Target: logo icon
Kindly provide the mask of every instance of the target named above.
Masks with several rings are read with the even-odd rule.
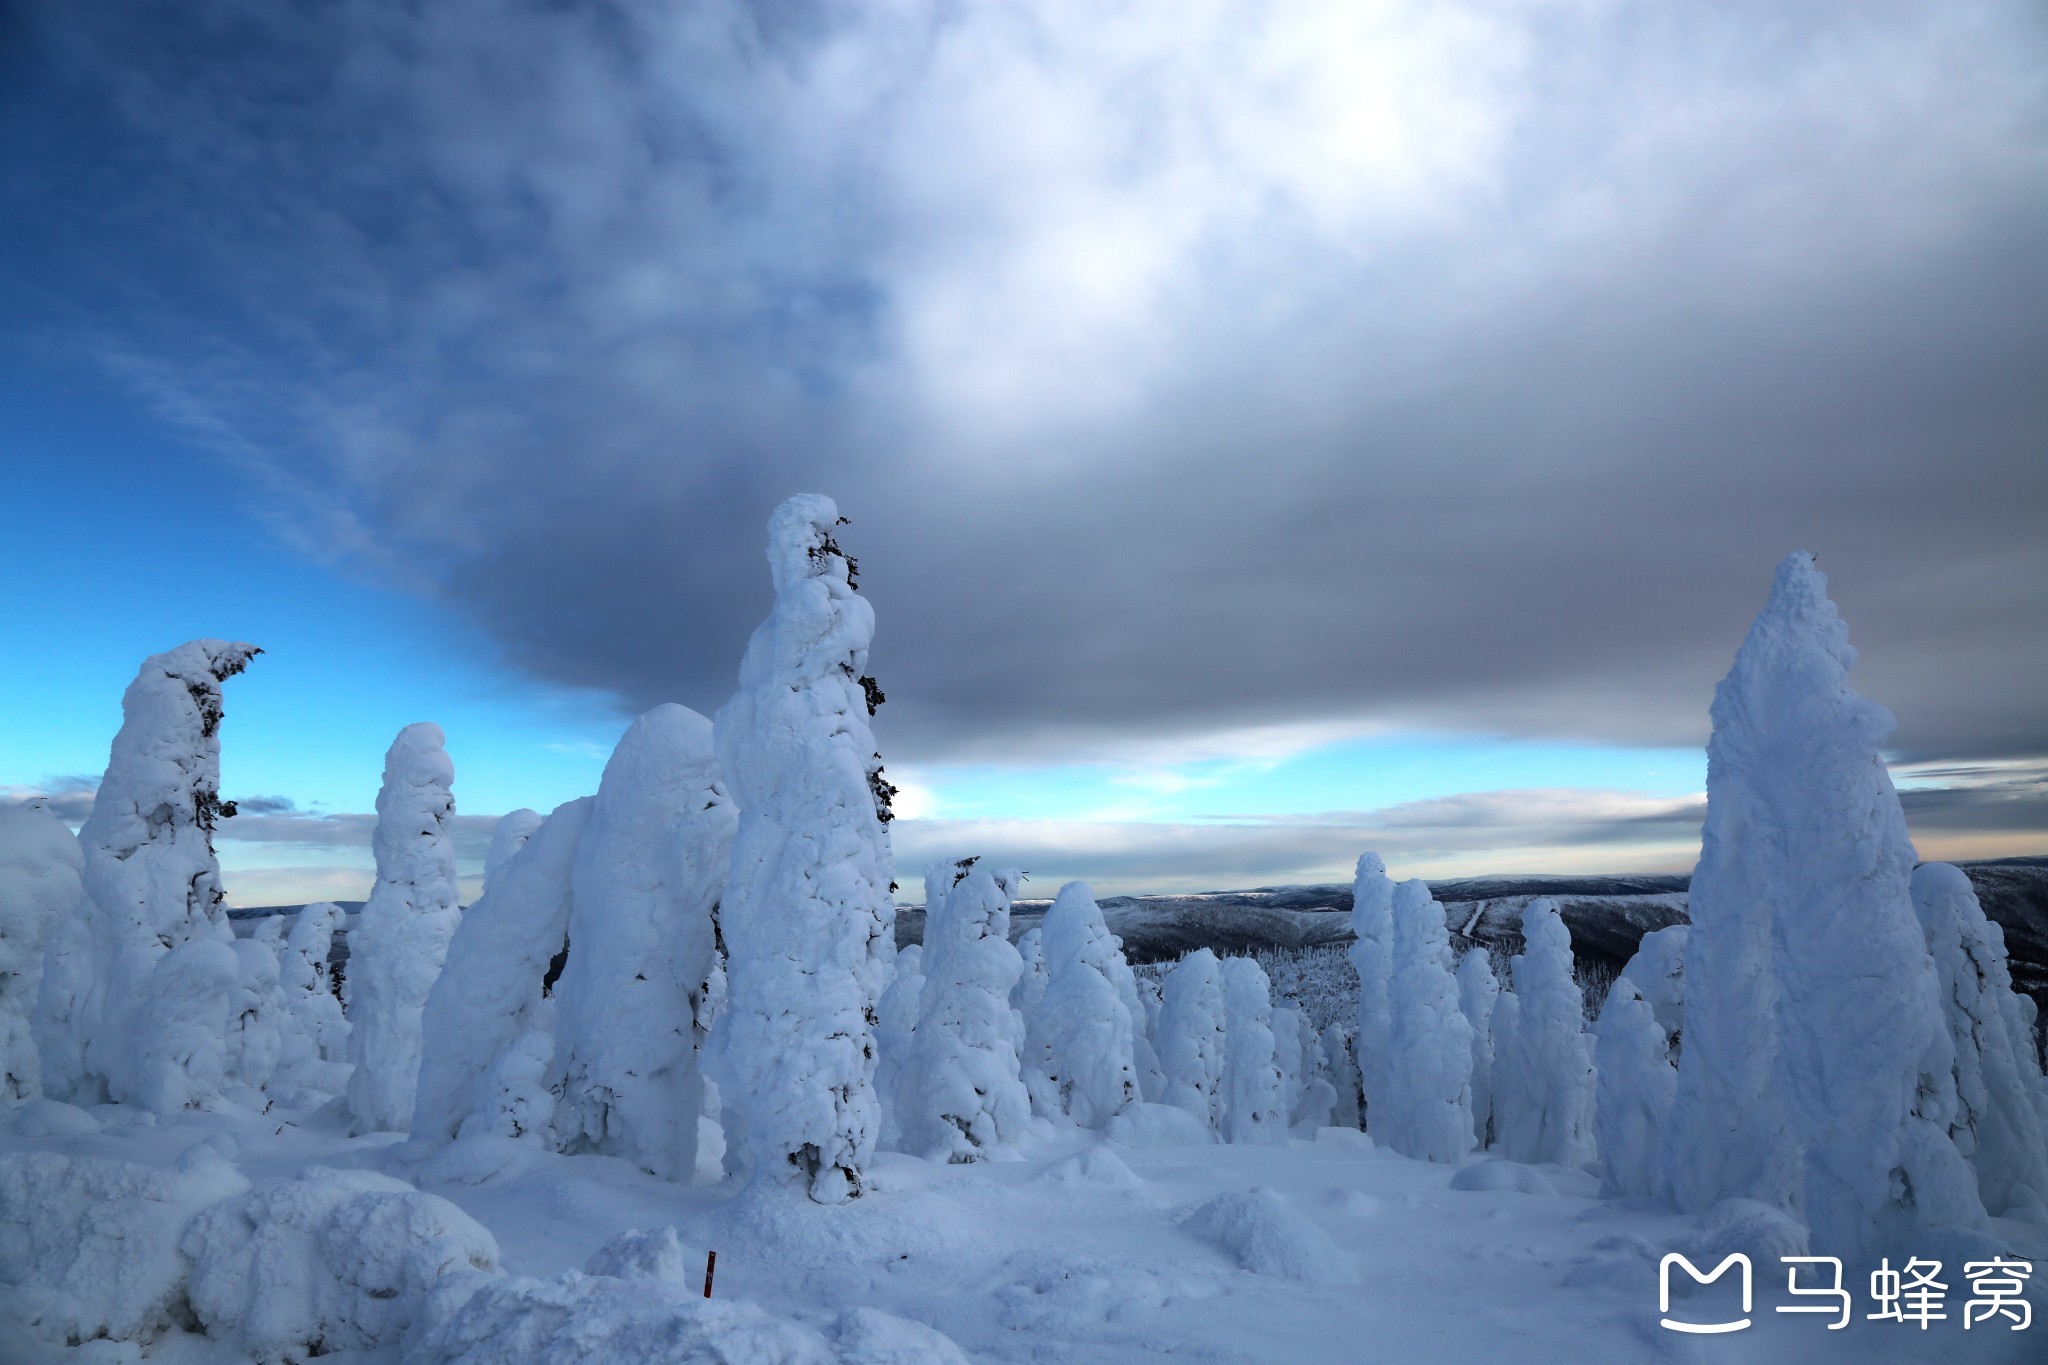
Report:
[[[1708,1273],[1703,1273],[1684,1254],[1666,1253],[1659,1265],[1661,1326],[1669,1330],[1692,1334],[1722,1334],[1748,1328],[1752,1323],[1748,1316],[1725,1323],[1695,1323],[1670,1318],[1671,1270],[1674,1264],[1680,1266],[1698,1285],[1708,1285],[1716,1281],[1733,1266],[1740,1266],[1741,1311],[1746,1315],[1752,1311],[1752,1267],[1749,1258],[1741,1253],[1731,1253]]]

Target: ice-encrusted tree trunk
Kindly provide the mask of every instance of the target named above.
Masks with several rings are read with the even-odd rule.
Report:
[[[1392,894],[1393,946],[1391,994],[1391,1033],[1386,1054],[1385,1100],[1367,1115],[1378,1141],[1403,1155],[1453,1163],[1472,1148],[1474,1137],[1471,1109],[1471,1029],[1460,1010],[1443,911],[1423,881],[1414,878],[1395,887]]]
[[[1596,1074],[1594,1124],[1602,1172],[1602,1193],[1611,1197],[1658,1197],[1664,1188],[1663,1151],[1667,1122],[1678,1079],[1668,1036],[1636,984],[1625,976],[1616,979],[1605,1001],[1595,1031]]]
[[[488,892],[493,877],[519,850],[539,827],[543,820],[541,813],[529,808],[520,808],[501,816],[493,828],[492,838],[486,854],[482,891]]]
[[[551,1028],[553,1001],[545,996],[548,967],[566,943],[573,896],[572,876],[576,850],[595,798],[585,797],[558,806],[497,874],[490,889],[464,913],[448,946],[444,968],[429,991],[422,1017],[424,1040],[410,1134],[416,1143],[441,1144],[455,1139],[472,1116],[504,1109],[502,1078],[511,1070],[524,1074],[540,1051],[527,1035]]]
[[[2048,1225],[2048,1113],[2044,1113],[2043,1075],[2030,1023],[2012,986],[2002,928],[1986,918],[1972,884],[1958,868],[1930,862],[1915,869],[1910,883],[1914,907],[1941,980],[1940,998],[1954,1052],[1954,1075],[1959,1104],[1949,1126],[1950,1136],[1976,1173],[1980,1195],[1988,1212]]]
[[[123,719],[91,812],[78,835],[84,857],[82,914],[60,935],[45,981],[44,1046],[45,1092],[81,1105],[111,1100],[160,1112],[215,1107],[227,1080],[227,1011],[241,971],[225,914],[212,833],[216,820],[233,812],[219,800],[219,726],[223,717],[222,682],[240,673],[259,651],[252,645],[203,639],[148,658],[123,696]]]
[[[1495,1053],[1493,1109],[1497,1144],[1504,1155],[1514,1161],[1576,1166],[1592,1158],[1592,1049],[1584,1031],[1584,998],[1574,977],[1569,934],[1554,900],[1540,897],[1526,905],[1521,919],[1525,950],[1511,961],[1514,994],[1517,1001],[1516,1026]]]
[[[773,610],[748,643],[737,692],[716,719],[720,767],[742,811],[722,915],[727,961],[727,1003],[713,1052],[722,1095],[745,1096],[736,1137],[758,1177],[802,1182],[816,1202],[836,1203],[860,1194],[864,1166],[878,1135],[873,1029],[893,926],[889,794],[869,725],[873,682],[864,676],[874,623],[872,608],[853,588],[849,561],[833,539],[838,510],[828,498],[804,494],[782,504],[770,518],[768,555],[776,594]]]
[[[404,1130],[412,1114],[422,1046],[422,1012],[460,919],[454,846],[451,831],[454,772],[440,727],[428,721],[404,726],[387,752],[373,838],[377,875],[370,897],[349,935],[350,951],[344,989],[353,1070],[346,1097],[356,1132]]]
[[[1912,907],[1909,883],[1914,855],[1880,748],[1894,726],[1887,711],[1850,691],[1845,678],[1855,656],[1811,556],[1800,553],[1780,564],[1770,596],[1713,699],[1704,847],[1691,885],[1685,1026],[1667,1165],[1675,1199],[1690,1211],[1736,1195],[1801,1209],[1817,1246],[1848,1260],[1900,1248],[1917,1226],[1980,1223],[1984,1216],[1966,1165],[1946,1132],[1956,1107],[1952,1048],[1941,1012],[1938,975]]]
[[[40,1096],[42,1071],[35,1028],[46,946],[57,937],[57,931],[81,913],[83,854],[73,833],[40,797],[0,807],[0,1103],[14,1103]]]
[[[1365,1105],[1364,1121],[1369,1130],[1377,1123],[1371,1107],[1386,1094],[1393,1022],[1391,999],[1394,957],[1393,887],[1380,854],[1367,852],[1357,860],[1350,922],[1356,938],[1348,953],[1359,980],[1359,1018],[1353,1037],[1354,1059],[1360,1073]]]
[[[1471,1106],[1475,1147],[1483,1151],[1493,1143],[1493,1098],[1492,1077],[1495,1046],[1491,1021],[1501,989],[1492,971],[1490,957],[1483,947],[1466,951],[1456,970],[1460,1010],[1471,1029]]]
[[[307,1088],[333,1091],[345,1088],[348,1024],[330,981],[330,962],[334,929],[346,919],[341,907],[328,902],[308,905],[293,917],[279,962],[279,981],[287,1019],[277,1072],[280,1082]]]
[[[1016,1139],[1031,1116],[1030,1100],[1020,1075],[1019,1058],[1023,1041],[1009,997],[1023,969],[1020,956],[1008,940],[1009,907],[1020,876],[1014,871],[976,867],[973,859],[950,865],[954,882],[939,902],[927,901],[919,1012],[905,1090],[911,1099],[903,1118],[905,1145],[919,1154],[956,1163],[976,1161]]]
[[[1184,957],[1166,976],[1159,1031],[1159,1049],[1166,1080],[1162,1101],[1187,1111],[1214,1129],[1221,1130],[1224,1108],[1222,1081],[1226,1044],[1225,1007],[1222,969],[1213,951],[1204,947]]]
[[[723,890],[738,814],[719,777],[711,721],[686,707],[668,703],[644,713],[630,726],[607,763],[575,856],[568,940],[572,949],[555,988],[557,1049],[564,1084],[554,1123],[554,1139],[564,1152],[590,1151],[620,1157],[655,1175],[686,1182],[694,1172],[703,1093],[699,1057],[715,951],[713,916]]]
[[[922,944],[911,944],[900,949],[895,956],[893,978],[878,1003],[876,1033],[877,1062],[875,1084],[882,1107],[881,1147],[900,1151],[904,1146],[904,1115],[913,1101],[907,1086],[912,1075],[911,1062],[924,982]],[[1011,1008],[1012,1029],[1021,1040],[1023,1032],[1022,1018]]]
[[[1114,980],[1115,963],[1122,958],[1119,943],[1108,930],[1087,884],[1076,881],[1061,887],[1041,926],[1049,980],[1027,1046],[1027,1064],[1050,1080],[1057,1109],[1083,1128],[1098,1128],[1141,1097],[1133,1059],[1133,1021]]]
[[[1288,1115],[1283,1104],[1282,1080],[1271,1023],[1270,983],[1262,967],[1252,958],[1230,957],[1220,963],[1225,1016],[1225,1045],[1223,1075],[1224,1114],[1221,1130],[1224,1142],[1247,1144],[1284,1144],[1288,1135]]]

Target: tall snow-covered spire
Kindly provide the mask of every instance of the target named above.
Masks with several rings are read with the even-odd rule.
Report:
[[[1377,1123],[1371,1107],[1386,1098],[1392,1019],[1390,994],[1393,970],[1393,887],[1380,854],[1367,852],[1357,862],[1351,917],[1355,940],[1348,954],[1360,981],[1359,1015],[1353,1048],[1367,1110],[1364,1121],[1369,1129]]]
[[[46,944],[79,914],[83,857],[76,838],[40,797],[24,803],[0,806],[0,1104],[32,1099],[41,1095],[41,1067],[34,1025]]]
[[[1432,897],[1425,882],[1413,878],[1393,888],[1391,911],[1393,923],[1390,1034],[1384,1074],[1384,1099],[1371,1102],[1368,1120],[1380,1141],[1406,1156],[1453,1163],[1472,1148],[1475,1139],[1471,1111],[1471,1028],[1460,1010],[1443,909]]]
[[[85,1104],[109,1098],[161,1111],[214,1107],[227,1080],[227,1009],[241,971],[225,915],[212,833],[216,820],[233,812],[218,795],[222,685],[261,651],[252,645],[206,639],[146,659],[123,698],[123,718],[95,804],[79,835],[84,857],[85,911],[58,949],[67,960],[56,983],[68,996],[48,1016],[51,1032],[44,1055],[60,1073],[44,1077],[50,1093]]]
[[[348,1082],[348,1102],[359,1132],[404,1130],[412,1115],[422,1047],[422,1012],[460,918],[454,848],[449,826],[454,813],[453,770],[439,726],[423,721],[402,728],[387,753],[373,839],[378,878],[349,938],[350,956],[344,987],[350,1025],[350,1056],[356,1067]]]
[[[1097,1128],[1142,1097],[1134,1060],[1133,1037],[1135,1025],[1115,983],[1115,966],[1122,959],[1118,940],[1109,931],[1087,884],[1075,881],[1062,886],[1041,925],[1048,983],[1027,1042],[1026,1064],[1052,1080],[1059,1109],[1081,1127]]]
[[[719,761],[741,813],[721,922],[728,953],[728,996],[712,1048],[722,1096],[744,1097],[735,1136],[759,1178],[801,1180],[818,1202],[837,1203],[860,1193],[864,1166],[878,1136],[873,1020],[885,980],[893,918],[889,795],[868,721],[880,694],[864,675],[875,618],[833,536],[840,519],[830,498],[803,494],[782,504],[770,519],[768,555],[776,591],[772,612],[751,638],[742,663],[739,690],[718,715],[715,729]]]
[[[1521,918],[1526,949],[1512,960],[1515,1028],[1503,1036],[1496,1052],[1493,1092],[1494,1129],[1501,1152],[1513,1161],[1577,1166],[1593,1156],[1592,1114],[1593,1084],[1591,1046],[1583,1031],[1583,995],[1572,975],[1573,960],[1569,934],[1554,900],[1544,897],[1528,903]]]
[[[992,1151],[1017,1139],[1031,1115],[1030,1099],[1020,1075],[1021,1027],[1008,999],[1022,971],[1022,959],[1007,937],[1011,899],[1021,879],[1016,871],[976,867],[972,858],[952,865],[952,884],[938,902],[927,899],[919,1015],[912,1042],[909,1075],[902,1089],[909,1101],[901,1117],[904,1140],[910,1150],[959,1164],[983,1159]]]
[[[1938,978],[1910,900],[1909,882],[1915,856],[1880,749],[1895,724],[1887,711],[1846,686],[1855,653],[1811,555],[1796,553],[1781,563],[1767,603],[1715,693],[1702,854],[1691,885],[1691,931],[1686,948],[1686,1023],[1668,1149],[1672,1192],[1690,1210],[1736,1195],[1802,1210],[1817,1248],[1850,1258],[1897,1246],[1918,1225],[1982,1221],[1973,1183],[1945,1128],[1954,1104],[1952,1052],[1940,1012]]]
[[[635,719],[608,762],[575,856],[568,939],[573,948],[555,989],[557,1038],[564,1084],[554,1135],[564,1151],[589,1150],[621,1157],[655,1174],[687,1181],[694,1170],[703,1093],[698,1055],[715,952],[712,914],[723,891],[738,814],[719,777],[710,721],[686,707],[668,703]]]

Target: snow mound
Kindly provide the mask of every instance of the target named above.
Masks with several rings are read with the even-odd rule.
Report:
[[[1181,1222],[1184,1229],[1233,1253],[1247,1271],[1313,1284],[1345,1285],[1358,1283],[1357,1271],[1347,1256],[1322,1230],[1269,1189],[1259,1188],[1246,1192],[1224,1194],[1203,1204]]]
[[[369,1350],[398,1345],[428,1322],[446,1314],[487,1275],[497,1275],[498,1248],[490,1233],[448,1201],[373,1172],[310,1167],[293,1179],[267,1184],[216,1204],[193,1217],[178,1246],[191,1263],[190,1308],[211,1337],[231,1343],[263,1365],[344,1349]]]
[[[1219,1291],[1213,1282],[1182,1275],[1156,1273],[1090,1256],[1061,1255],[1057,1257],[1027,1254],[1014,1263],[1022,1278],[996,1291],[1000,1324],[1013,1331],[1034,1333],[1042,1338],[1058,1334],[1082,1333],[1104,1324],[1124,1322],[1146,1312],[1189,1300],[1214,1296]]]
[[[1098,1145],[1052,1164],[1038,1178],[1041,1183],[1094,1185],[1102,1187],[1132,1189],[1140,1187],[1142,1182],[1126,1163],[1105,1148]]]
[[[647,1231],[629,1230],[613,1237],[586,1261],[584,1274],[625,1279],[644,1278],[662,1280],[681,1285],[689,1284],[693,1261],[701,1268],[703,1257],[683,1247],[675,1228],[671,1226]]]
[[[1742,1198],[1723,1199],[1697,1219],[1691,1232],[1672,1247],[1702,1267],[1718,1263],[1731,1253],[1747,1254],[1754,1266],[1777,1266],[1780,1257],[1807,1255],[1808,1230],[1791,1215],[1760,1201]]]
[[[406,1358],[408,1365],[607,1365],[624,1361],[660,1361],[667,1365],[814,1365],[909,1365],[910,1361],[965,1365],[965,1358],[948,1339],[928,1328],[867,1309],[842,1314],[827,1334],[774,1317],[750,1302],[699,1298],[685,1286],[644,1274],[629,1278],[571,1272],[556,1280],[509,1278],[484,1284],[455,1315],[431,1331]]]
[[[1126,1147],[1140,1149],[1212,1144],[1216,1139],[1207,1124],[1187,1110],[1168,1104],[1139,1102],[1111,1118],[1105,1128],[1106,1137]]]
[[[178,1253],[178,1239],[188,1220],[206,1206],[248,1189],[247,1183],[209,1144],[202,1144],[170,1171],[114,1160],[35,1152],[0,1156],[0,1311],[49,1342],[68,1345],[103,1337],[116,1341],[146,1341],[188,1321],[185,1292],[186,1265]]]
[[[99,1132],[101,1123],[85,1110],[60,1101],[39,1098],[25,1102],[14,1111],[12,1131],[17,1137],[78,1136]]]
[[[1527,1165],[1509,1160],[1490,1159],[1460,1168],[1450,1178],[1449,1189],[1463,1191],[1486,1191],[1509,1190],[1527,1194],[1542,1195],[1555,1194],[1555,1187],[1543,1174]]]

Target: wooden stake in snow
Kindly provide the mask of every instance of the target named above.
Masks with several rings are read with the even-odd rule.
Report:
[[[704,1283],[703,1296],[707,1299],[711,1298],[716,1257],[715,1249],[707,1252],[707,1262]]]

